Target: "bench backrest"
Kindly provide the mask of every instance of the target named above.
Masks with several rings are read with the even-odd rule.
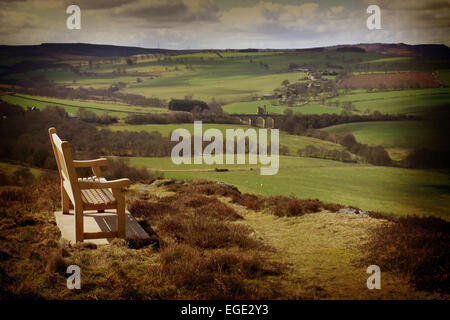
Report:
[[[62,141],[56,133],[56,128],[50,128],[49,133],[50,139],[57,164],[61,180],[61,187],[65,189],[66,192],[73,204],[78,203],[81,199],[80,194],[80,190],[78,184],[78,176],[75,169],[73,162],[72,154],[69,143],[66,141]]]

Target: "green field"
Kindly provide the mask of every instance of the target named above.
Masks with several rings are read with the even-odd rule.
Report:
[[[12,176],[14,173],[16,171],[23,168],[28,168],[33,176],[37,178],[43,174],[44,170],[39,169],[35,168],[26,167],[19,165],[9,163],[5,162],[0,162],[0,173],[2,173],[8,176]]]
[[[265,195],[288,195],[293,194],[301,199],[312,198],[317,198],[324,201],[356,206],[364,209],[403,215],[407,214],[428,215],[439,216],[449,220],[450,210],[448,205],[450,201],[448,173],[425,170],[417,170],[349,164],[328,160],[280,156],[280,169],[277,175],[269,176],[260,175],[260,170],[242,170],[243,166],[223,165],[235,171],[223,172],[213,172],[214,168],[220,166],[192,165],[174,165],[170,158],[130,158],[130,165],[162,171],[166,177],[185,179],[205,179],[225,182],[238,186],[241,191]]]
[[[286,146],[289,150],[288,155],[295,155],[298,149],[302,149],[311,144],[317,148],[334,149],[343,150],[344,148],[340,145],[330,142],[310,137],[293,135],[280,131],[279,138],[280,147]],[[106,126],[109,129],[113,131],[131,131],[138,132],[142,131],[151,132],[156,131],[165,137],[170,137],[171,134],[175,129],[182,128],[189,130],[192,135],[194,126],[192,122],[187,124],[158,124],[136,125],[126,125],[118,124]],[[256,128],[243,125],[219,124],[202,124],[203,132],[208,129],[213,128],[221,130],[221,131],[225,139],[225,129],[235,129],[240,128],[246,130],[250,128]]]
[[[301,106],[297,105],[290,107],[286,105],[281,105],[275,100],[268,100],[230,103],[223,106],[223,110],[230,114],[256,114],[258,106],[266,106],[268,113],[280,114],[289,109],[295,113],[310,114],[337,114],[341,113],[342,109],[333,105],[335,102],[352,102],[355,107],[358,111],[353,111],[353,114],[360,114],[368,109],[372,112],[377,111],[387,114],[399,114],[424,115],[428,116],[443,112],[448,112],[448,107],[450,103],[450,88],[433,88],[431,89],[412,89],[385,91],[367,92],[363,90],[352,90],[346,94],[342,92],[338,97],[326,100],[325,106],[315,101],[311,101]],[[329,103],[333,104],[332,106],[326,105]]]
[[[25,109],[29,106],[34,106],[39,109],[43,109],[48,106],[59,106],[65,109],[69,113],[76,114],[79,108],[85,108],[99,115],[106,113],[116,117],[123,118],[133,113],[139,113],[143,114],[150,113],[166,113],[169,111],[163,108],[149,107],[141,107],[118,103],[95,101],[89,101],[73,100],[44,97],[21,94],[14,94],[12,95],[4,95],[0,96],[0,99],[8,103],[21,106]]]
[[[127,85],[121,92],[141,94],[148,97],[156,97],[164,99],[177,98],[189,96],[209,102],[214,98],[218,101],[228,103],[240,101],[255,94],[260,95],[271,92],[280,85],[283,80],[294,82],[305,77],[304,73],[288,72],[290,63],[305,64],[319,68],[333,70],[326,65],[337,62],[341,65],[351,68],[355,61],[363,62],[382,58],[383,56],[375,54],[326,52],[269,51],[271,52],[207,52],[166,56],[160,55],[136,56],[137,60],[134,64],[128,65],[125,58],[91,58],[93,68],[89,68],[88,59],[84,58],[79,60],[73,59],[61,61],[79,68],[81,73],[77,74],[68,68],[51,68],[12,74],[5,76],[6,79],[36,79],[44,77],[57,83],[74,87],[82,87],[106,88],[115,83],[122,82]],[[141,78],[142,82],[137,82],[137,78]],[[89,73],[96,73],[90,77]]]
[[[440,82],[447,86],[450,86],[450,70],[438,70],[436,73],[437,76]]]
[[[186,96],[191,96],[196,99],[207,101],[214,99],[225,102],[234,101],[254,95],[262,95],[266,93],[270,93],[284,80],[294,81],[305,76],[303,73],[257,74],[239,74],[233,73],[229,74],[229,69],[224,72],[220,72],[206,69],[202,73],[192,74],[175,74],[145,81],[141,83],[132,84],[127,88],[127,92],[148,96],[153,95],[168,100],[172,98],[183,98]]]
[[[450,88],[434,88],[432,89],[419,89],[388,91],[370,92],[339,95],[341,96],[328,100],[331,102],[339,101],[340,103],[345,102],[352,102],[357,109],[363,112],[368,109],[372,112],[377,110],[382,113],[389,114],[396,114],[398,113],[416,115],[429,115],[444,112],[448,112],[448,108],[450,101]]]
[[[434,148],[441,148],[449,145],[447,139],[441,137],[433,123],[429,121],[383,121],[381,122],[363,122],[342,124],[329,127],[322,129],[328,132],[342,135],[350,133],[354,135],[358,142],[370,145],[380,145],[386,148],[390,155],[395,160],[400,160],[404,158],[408,152],[415,148],[423,147]]]
[[[232,114],[257,114],[257,107],[260,106],[261,107],[266,106],[267,112],[275,114],[282,114],[286,110],[291,110],[295,113],[308,114],[325,114],[323,113],[333,114],[340,113],[341,109],[334,107],[327,106],[318,104],[314,102],[310,102],[304,105],[300,106],[297,105],[290,107],[286,105],[280,105],[275,101],[263,100],[261,101],[237,102],[225,105],[221,108],[227,113]]]

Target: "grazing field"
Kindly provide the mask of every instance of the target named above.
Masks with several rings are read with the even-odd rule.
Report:
[[[423,147],[434,148],[450,147],[448,139],[442,137],[433,122],[429,121],[384,121],[382,122],[365,122],[341,124],[325,128],[324,130],[328,132],[342,135],[350,133],[354,135],[358,142],[370,145],[380,145],[386,148],[390,155],[395,160],[402,160],[411,149]]]
[[[415,214],[422,216],[434,215],[450,220],[450,212],[448,204],[450,203],[448,172],[442,172],[426,170],[414,170],[379,166],[349,164],[328,160],[296,157],[280,156],[280,169],[277,175],[269,176],[261,176],[259,170],[237,170],[225,172],[214,172],[214,166],[183,165],[177,166],[173,165],[170,158],[130,158],[130,165],[162,171],[165,176],[190,180],[202,179],[225,182],[235,185],[243,192],[265,195],[288,195],[292,194],[302,199],[317,198],[323,201],[355,206],[368,210],[392,213],[400,215]]]
[[[337,84],[341,88],[353,88],[351,89],[364,88],[366,89],[371,88],[431,88],[438,87],[439,83],[436,81],[431,72],[403,72],[399,73],[392,73],[378,74],[380,73],[353,75],[345,78]]]
[[[399,113],[403,114],[420,115],[428,116],[433,114],[438,115],[442,112],[448,112],[448,108],[450,101],[450,89],[446,88],[436,88],[432,89],[416,89],[370,92],[360,92],[352,94],[351,92],[329,100],[331,102],[352,102],[356,109],[364,112],[367,108],[372,112],[377,111],[388,114],[395,114]]]
[[[295,155],[298,149],[302,149],[311,144],[317,148],[323,148],[329,150],[334,149],[341,150],[345,149],[341,145],[326,141],[310,137],[293,135],[280,131],[279,134],[279,139],[280,147],[287,147],[288,150],[287,154],[291,155]],[[144,131],[149,132],[158,131],[162,136],[170,138],[172,132],[180,127],[189,130],[192,135],[194,126],[192,122],[186,124],[158,124],[136,125],[126,125],[118,124],[106,126],[109,129],[113,131],[125,131],[125,130],[137,132]],[[246,130],[250,128],[256,129],[256,128],[244,125],[218,124],[206,124],[202,124],[203,132],[212,128],[220,130],[225,138],[226,134],[226,129],[241,129]],[[104,126],[99,126],[100,128]],[[270,137],[270,130],[269,135]]]
[[[250,74],[243,73],[239,74],[224,74],[215,70],[205,70],[201,73],[193,74],[173,74],[153,79],[147,80],[141,83],[131,84],[126,91],[130,93],[140,94],[146,96],[156,96],[163,99],[169,100],[173,98],[181,99],[187,96],[206,101],[211,101],[213,98],[218,101],[225,102],[230,102],[256,95],[260,96],[266,93],[271,93],[284,80],[294,81],[305,76],[305,73],[292,73],[262,74],[258,73]]]
[[[141,107],[118,103],[95,101],[91,101],[73,100],[44,97],[21,94],[13,94],[9,95],[4,95],[0,96],[0,99],[8,103],[21,106],[25,109],[28,107],[35,107],[39,109],[42,109],[48,106],[59,106],[65,109],[69,113],[76,114],[79,108],[84,108],[94,112],[99,115],[106,113],[116,117],[123,118],[130,114],[135,113],[147,114],[148,113],[166,113],[169,111],[163,108],[149,107]]]

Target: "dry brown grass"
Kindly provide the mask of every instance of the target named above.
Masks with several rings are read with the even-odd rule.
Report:
[[[180,192],[176,197],[170,196],[161,197],[130,191],[128,198],[129,209],[147,231],[152,234],[152,241],[143,242],[130,239],[116,239],[108,246],[98,246],[86,243],[72,245],[60,239],[60,233],[55,223],[53,213],[59,203],[59,184],[56,176],[45,176],[33,185],[26,187],[3,187],[0,192],[0,276],[0,298],[95,299],[138,299],[223,298],[229,299],[242,298],[256,299],[277,297],[282,291],[276,281],[268,281],[272,277],[279,277],[286,267],[270,260],[267,247],[253,236],[253,231],[248,225],[237,222],[243,218],[231,207],[213,196],[199,195],[192,197],[192,193]],[[71,291],[66,288],[66,267],[76,263],[82,270],[82,291]]]
[[[344,218],[324,210],[335,211],[341,206],[323,203],[317,200],[299,200],[292,197],[263,197],[241,193],[226,186],[210,182],[170,186],[171,192],[143,192],[130,191],[127,196],[129,209],[147,231],[152,234],[152,241],[142,242],[125,239],[116,239],[108,246],[98,246],[87,243],[72,245],[62,240],[52,212],[59,206],[59,184],[56,176],[44,176],[33,185],[22,187],[5,186],[0,188],[0,299],[26,298],[67,299],[249,299],[350,297],[352,293],[342,292],[341,286],[355,293],[362,289],[347,284],[348,276],[358,275],[352,282],[364,283],[366,274],[353,267],[348,271],[341,259],[347,262],[360,255],[356,241],[367,241],[368,230],[374,230],[370,240],[381,247],[366,247],[366,252],[374,257],[381,255],[380,265],[382,269],[405,270],[418,275],[416,279],[408,278],[419,288],[442,291],[448,283],[448,225],[436,220],[420,220],[391,221],[395,226],[388,227],[383,223],[372,225],[369,219]],[[72,263],[80,266],[82,273],[82,290],[67,290],[65,268]],[[405,289],[398,291],[409,297],[416,296]],[[339,284],[336,288],[327,286],[334,281]],[[319,278],[327,282],[318,286]],[[315,215],[307,215],[318,210],[322,212]],[[393,297],[389,292],[380,297]],[[393,284],[405,284],[392,279]],[[334,273],[339,281],[331,280]],[[340,272],[332,268],[344,267]],[[311,273],[311,278],[300,278]]]
[[[247,252],[218,250],[206,252],[183,244],[178,244],[166,248],[161,252],[162,264],[162,273],[166,279],[174,283],[178,289],[188,293],[188,297],[198,299],[256,299],[273,298],[279,289],[276,284],[268,286],[257,282],[250,286],[251,280],[264,278],[268,276],[279,276],[285,268],[283,265],[272,262],[262,255]]]
[[[187,195],[194,200],[202,195],[211,195],[231,198],[232,202],[244,206],[248,209],[257,211],[266,209],[270,212],[278,216],[299,216],[308,213],[320,212],[322,210],[336,211],[343,207],[337,204],[325,203],[317,199],[308,199],[306,200],[298,199],[293,196],[289,197],[281,196],[266,197],[247,193],[243,194],[225,185],[203,181],[197,181],[193,183],[182,185],[172,185],[169,190],[180,192]],[[179,197],[178,193],[174,198]]]
[[[392,271],[397,273],[398,275],[409,279],[417,289],[429,291],[440,291],[446,293],[450,293],[450,223],[439,218],[429,217],[424,218],[420,217],[411,216],[407,217],[396,218],[388,217],[392,223],[383,225],[372,231],[372,240],[364,247],[367,252],[367,256],[363,261],[376,261],[382,270]]]
[[[236,246],[240,248],[256,248],[262,245],[249,236],[253,230],[245,224],[230,223],[218,220],[214,218],[196,215],[182,214],[166,217],[158,226],[156,231],[160,235],[174,242],[188,244],[192,246],[207,249],[224,248]]]

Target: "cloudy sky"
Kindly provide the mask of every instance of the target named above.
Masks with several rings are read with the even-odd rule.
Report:
[[[79,42],[179,49],[232,48],[300,48],[368,42],[443,43],[450,46],[450,0],[422,0],[418,1],[396,0],[210,0],[0,0],[0,44],[38,44],[46,42]],[[77,4],[81,9],[81,30],[67,30],[66,23],[68,16],[65,9],[71,4]],[[369,16],[365,9],[372,4],[377,4],[381,9],[381,30],[368,30],[365,22]]]

